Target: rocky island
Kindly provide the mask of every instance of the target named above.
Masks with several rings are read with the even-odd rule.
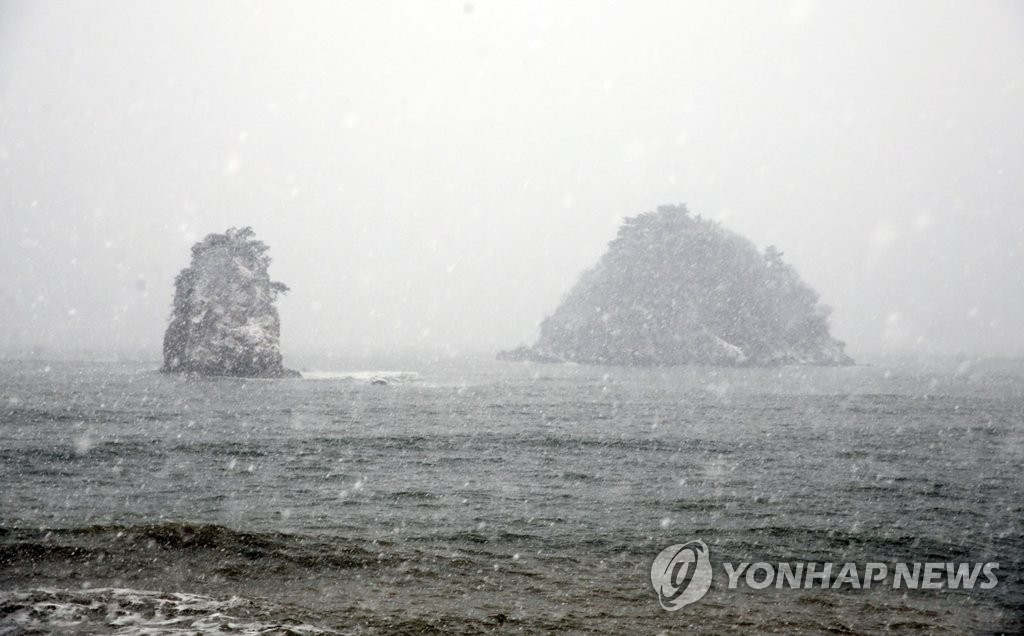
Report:
[[[271,260],[267,254],[268,247],[256,238],[250,227],[232,228],[221,234],[210,234],[191,248],[191,264],[177,275],[171,320],[165,333],[163,347],[164,360],[162,371],[188,373],[211,376],[258,377],[297,377],[299,373],[284,368],[279,346],[280,322],[275,303],[277,296],[289,290],[284,284],[269,280],[268,269]]]
[[[583,274],[552,315],[543,321],[537,344],[499,353],[499,359],[637,366],[685,365],[744,366],[770,366],[787,364],[842,365],[854,363],[844,352],[844,344],[830,336],[828,319],[830,311],[773,246],[761,253],[750,241],[709,220],[691,216],[685,206],[666,206],[627,219],[597,265]]]

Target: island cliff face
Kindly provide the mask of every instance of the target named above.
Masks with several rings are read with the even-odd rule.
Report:
[[[270,281],[267,269],[270,263],[265,244],[255,239],[251,228],[229,229],[223,234],[211,234],[192,247],[191,264],[176,276],[172,315],[164,338],[162,371],[218,376],[259,377],[291,377],[299,375],[283,367],[279,346],[280,320],[274,304],[278,295],[289,289],[281,283]]]
[[[690,216],[685,206],[661,206],[658,210],[627,219],[598,265],[584,273],[551,316],[542,321],[539,341],[533,346],[500,353],[499,359],[640,366],[699,364],[721,366],[767,366],[787,364],[835,365],[853,364],[843,351],[845,344],[829,336],[829,311],[773,246],[761,254],[751,242],[709,220]]]

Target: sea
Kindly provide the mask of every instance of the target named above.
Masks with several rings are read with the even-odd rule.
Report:
[[[153,362],[0,361],[0,634],[331,634],[1024,633],[1024,360],[894,360],[841,368],[720,369],[693,367],[643,369],[499,362],[484,358],[426,357],[387,364],[362,361],[307,369],[301,379],[198,378],[161,374]],[[871,585],[832,585],[842,564],[998,564],[995,586],[893,588],[892,579]],[[652,580],[652,563],[663,549],[693,541],[706,544],[713,568],[710,588],[701,599],[674,611],[664,610]],[[724,564],[835,563],[829,582],[809,587],[731,585]]]

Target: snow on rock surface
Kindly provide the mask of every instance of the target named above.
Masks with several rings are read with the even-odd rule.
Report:
[[[768,366],[784,364],[841,365],[854,363],[844,352],[844,343],[831,337],[828,322],[829,311],[773,246],[761,253],[751,242],[712,221],[691,216],[685,206],[660,206],[658,210],[627,219],[597,265],[583,274],[552,315],[543,321],[537,344],[500,353],[499,359],[547,362],[563,361],[634,366],[697,364],[721,366]]]
[[[175,278],[175,293],[170,323],[165,334],[163,371],[193,373],[203,375],[249,377],[298,377],[297,373],[284,368],[279,346],[280,320],[274,304],[278,295],[289,290],[283,283],[271,281],[268,274],[269,258],[266,244],[256,239],[251,227],[229,229],[223,234],[211,234],[192,247],[192,263]]]

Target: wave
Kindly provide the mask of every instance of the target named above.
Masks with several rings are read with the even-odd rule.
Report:
[[[187,561],[192,566],[227,579],[251,576],[253,571],[367,568],[385,563],[391,558],[381,550],[387,545],[378,541],[364,545],[353,540],[280,533],[263,533],[239,531],[212,524],[164,523],[140,525],[96,525],[76,528],[40,529],[0,527],[0,568],[13,575],[19,570],[30,570],[45,563],[60,564],[77,564],[97,575],[114,575],[137,568],[154,569]]]
[[[396,543],[383,539],[355,539],[335,536],[241,531],[218,525],[174,522],[142,525],[98,525],[70,528],[46,529],[0,527],[0,587],[25,587],[25,582],[42,580],[66,584],[69,580],[186,583],[196,577],[231,584],[245,584],[273,579],[350,577],[397,571],[417,563],[430,569],[430,577],[441,580],[454,568],[463,568],[466,556],[473,560],[473,569],[491,566],[495,560],[508,557],[504,546],[495,546],[477,554],[467,553],[465,547],[492,543],[492,537],[454,534],[449,545],[438,545],[436,536],[433,541]],[[493,537],[499,541],[510,537]]]
[[[434,633],[477,634],[520,623],[507,617],[510,606],[488,603],[472,611],[438,602],[448,597],[454,581],[473,579],[476,586],[498,571],[494,564],[502,557],[484,547],[471,551],[433,544],[364,540],[318,535],[239,531],[215,524],[176,523],[140,525],[103,525],[48,529],[0,527],[0,636],[39,633],[190,634],[329,634],[333,633],[402,634]],[[392,598],[397,585],[408,593],[403,613],[375,605],[382,598]],[[503,575],[531,581],[537,574],[513,566],[511,555],[504,554]],[[361,595],[384,595],[366,606]]]
[[[52,632],[132,634],[258,634],[279,633],[311,636],[338,633],[284,616],[280,621],[266,616],[276,613],[272,603],[233,596],[226,599],[177,592],[171,593],[120,588],[73,589],[43,589],[0,591],[0,633],[48,633]]]
[[[410,382],[418,380],[420,376],[419,372],[405,371],[385,371],[364,370],[360,371],[301,371],[302,378],[309,380],[346,380],[385,384]]]

